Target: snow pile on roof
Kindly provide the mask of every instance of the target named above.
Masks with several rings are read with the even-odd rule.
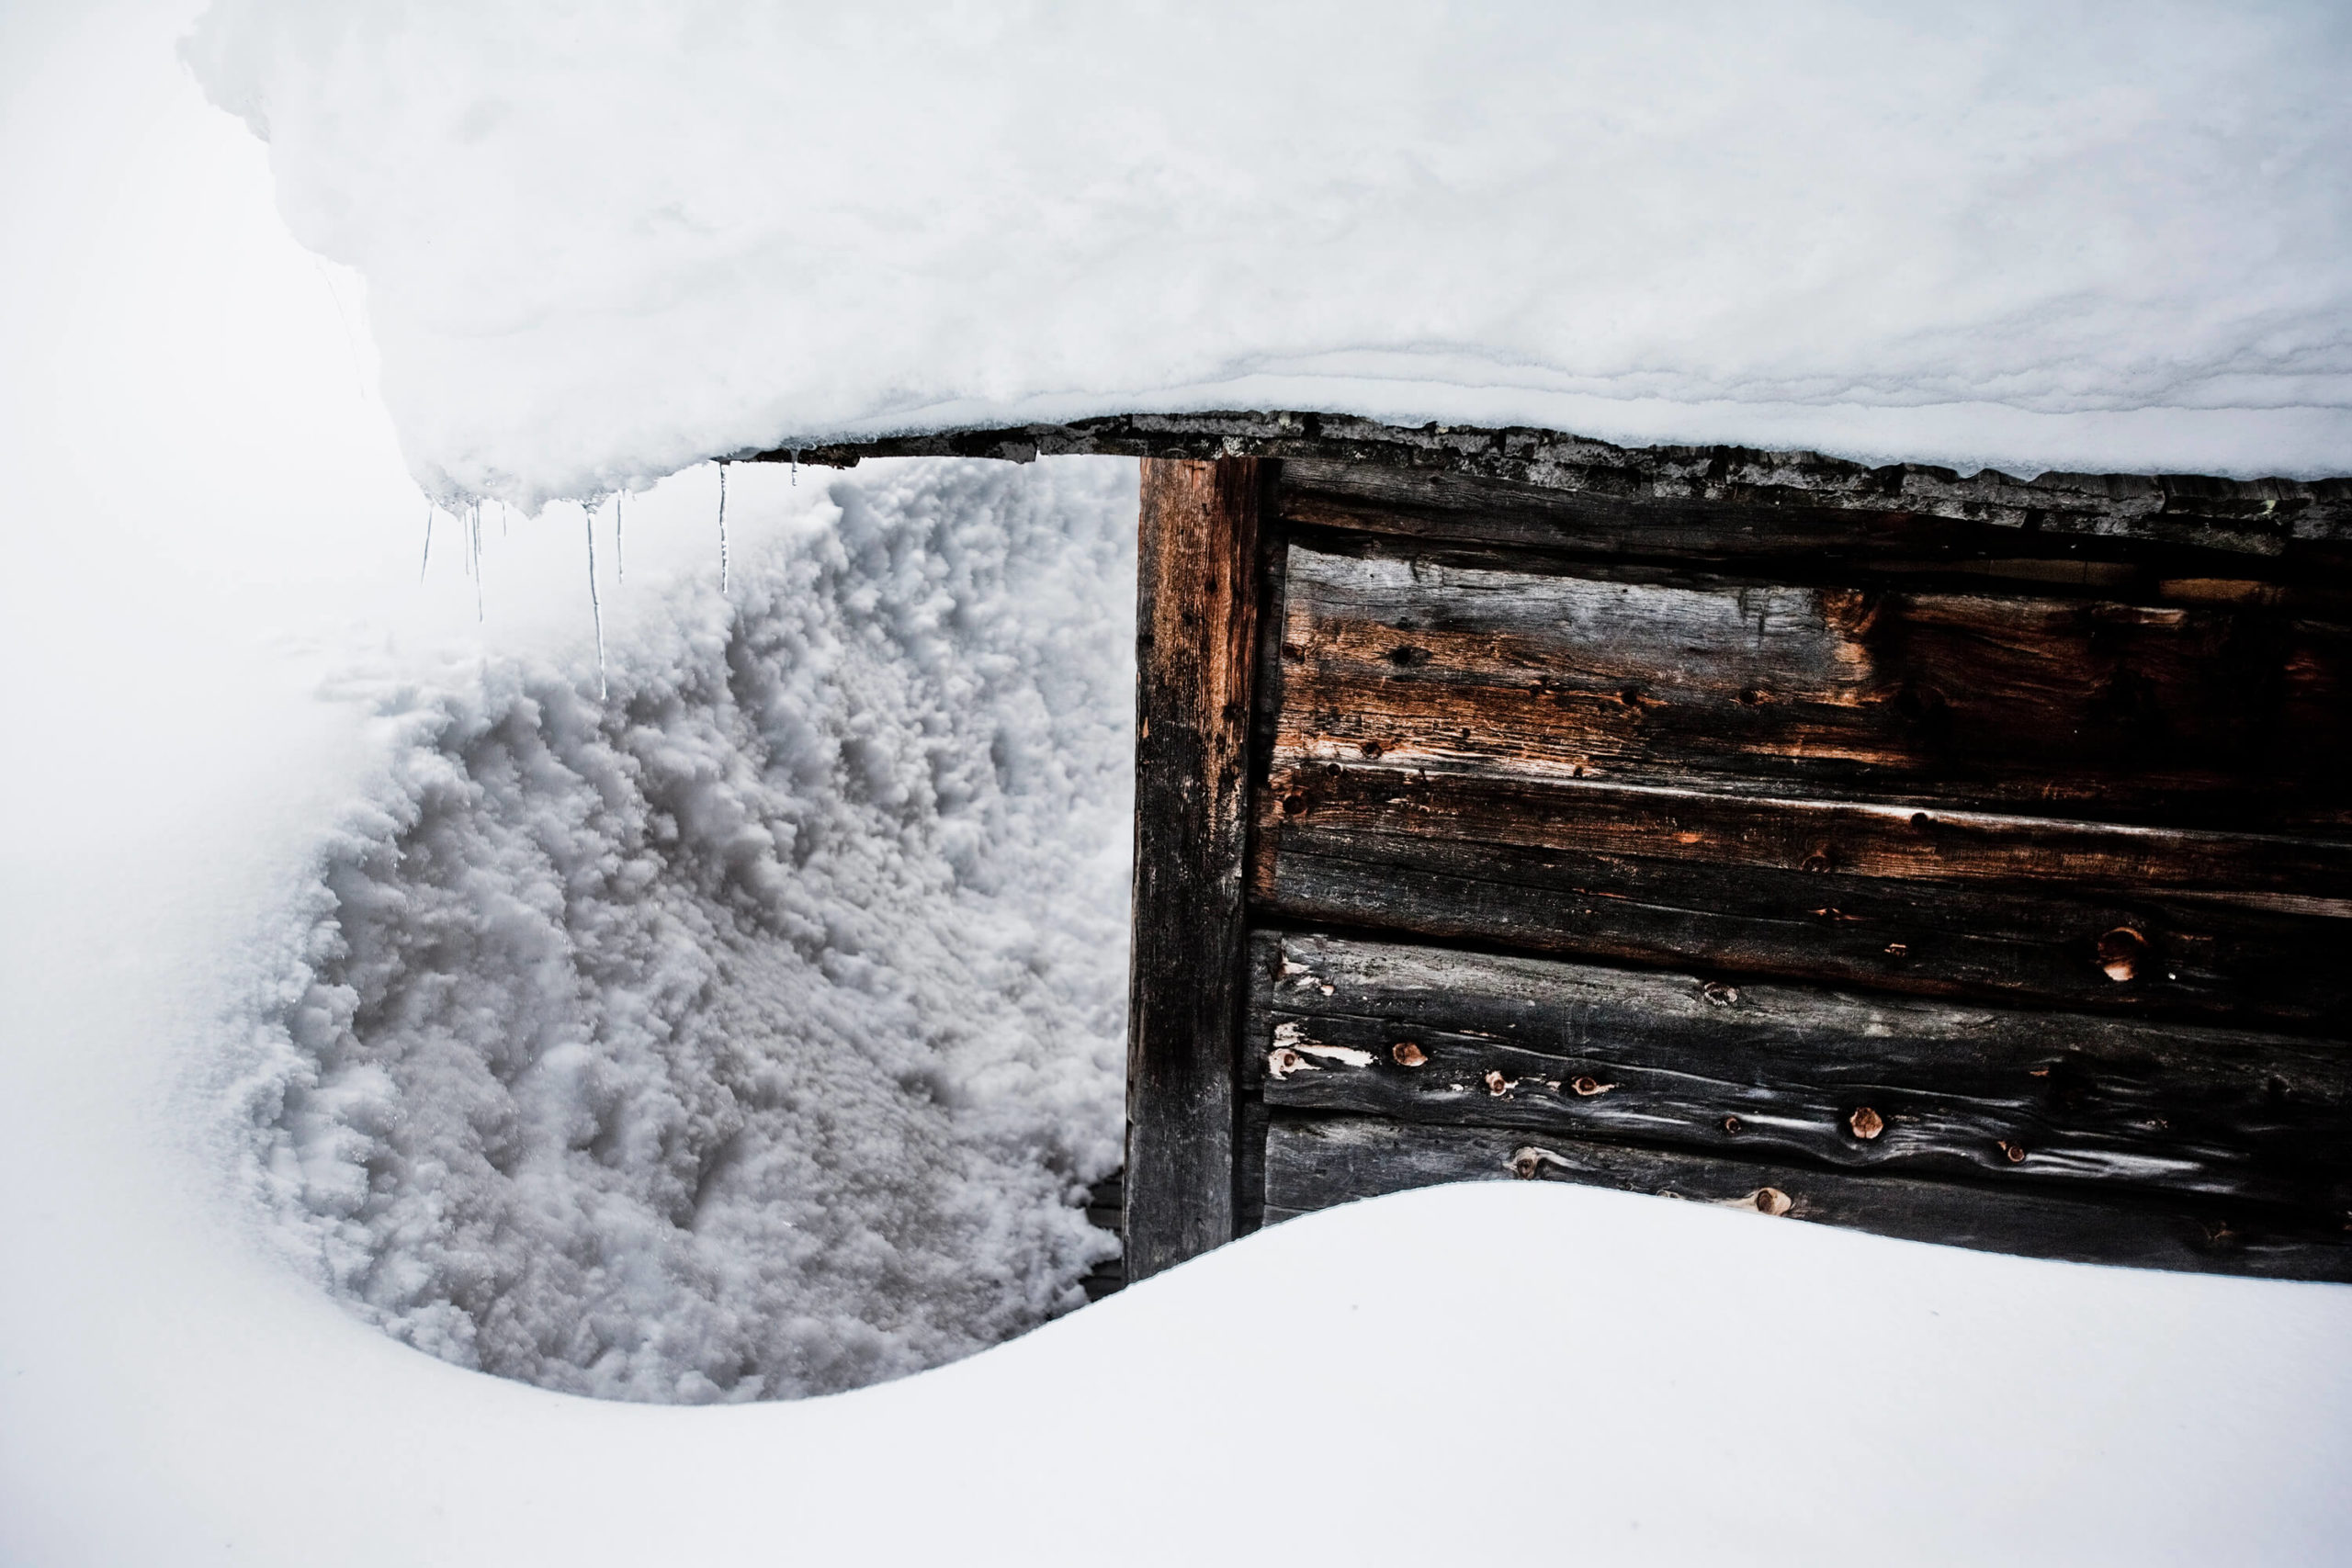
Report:
[[[826,1393],[912,1371],[995,1343],[1078,1303],[1077,1278],[1116,1246],[1071,1205],[1119,1162],[1131,742],[1134,466],[1087,462],[899,464],[799,491],[804,505],[765,549],[745,550],[740,509],[731,603],[691,583],[614,649],[609,704],[580,672],[512,656],[486,663],[469,690],[390,689],[381,701],[401,735],[380,797],[327,847],[291,958],[232,1090],[254,1131],[251,1180],[323,1284],[395,1336],[452,1361],[568,1391],[638,1400],[701,1402]]]
[[[2304,477],[2352,468],[2352,15],[2339,6],[1930,7],[1261,6],[766,6],[741,0],[600,7],[434,0],[390,7],[298,0],[217,0],[186,49],[209,93],[269,140],[281,208],[298,238],[366,275],[388,392],[413,470],[435,495],[585,496],[719,456],[833,437],[1152,410],[1290,406],[1404,421],[1542,424],[1614,440],[1730,441],[2013,468],[2171,468]]]

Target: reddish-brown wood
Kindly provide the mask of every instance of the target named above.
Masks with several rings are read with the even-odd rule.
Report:
[[[2251,604],[2202,606],[1701,578],[1669,581],[1469,563],[1429,554],[1333,553],[1292,546],[1283,636],[1284,687],[1275,763],[1383,759],[1390,764],[1987,807],[2049,816],[2250,828],[2352,823],[2352,630]]]

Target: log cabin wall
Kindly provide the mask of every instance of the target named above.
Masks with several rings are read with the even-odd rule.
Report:
[[[1304,414],[1119,419],[868,446],[865,450],[1143,455],[1136,904],[1125,1228],[1132,1279],[1268,1223],[1358,1197],[1453,1179],[1567,1179],[1947,1243],[2090,1261],[2352,1280],[2352,485],[2052,475],[2034,481],[1714,449],[1627,451],[1538,431],[1402,430]]]
[[[2123,534],[2063,543],[1887,515],[1785,520],[1736,503],[1591,513],[1521,484],[1332,462],[1148,461],[1128,1239],[1137,1278],[1231,1234],[1346,1200],[1445,1179],[1560,1179],[1656,1192],[1943,1242],[2077,1259],[2352,1279],[2352,643],[2340,565],[2324,548],[2251,557]],[[1252,691],[1198,678],[1218,637],[1255,639]],[[1222,536],[1209,494],[1238,508]]]

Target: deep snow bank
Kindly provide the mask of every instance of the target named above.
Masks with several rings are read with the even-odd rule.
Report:
[[[437,495],[582,496],[720,455],[833,435],[1170,408],[1306,407],[1398,420],[1547,425],[1617,441],[1726,441],[2008,468],[2315,473],[2352,468],[2352,14],[2334,6],[1909,6],[1290,5],[541,5],[524,0],[216,0],[185,51],[209,94],[269,141],[281,211],[304,243],[364,273],[390,405],[413,470]]]
[[[309,904],[232,1089],[254,1129],[251,1176],[290,1244],[331,1291],[396,1336],[452,1361],[564,1390],[639,1400],[745,1399],[835,1391],[939,1363],[1012,1335],[1076,1303],[1075,1279],[1114,1247],[1069,1204],[1118,1161],[1131,757],[1134,466],[1088,462],[886,465],[838,481],[752,551],[739,495],[732,598],[688,583],[615,644],[608,702],[580,663],[495,657],[460,687],[390,686],[375,698],[395,735],[383,786],[324,849]]]

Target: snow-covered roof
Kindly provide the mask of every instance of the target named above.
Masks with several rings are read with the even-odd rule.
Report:
[[[1535,425],[1627,443],[1719,443],[2007,469],[2312,476],[2352,470],[2352,14],[2330,6],[2070,7],[1692,6],[755,6],[741,0],[586,9],[438,0],[398,8],[217,0],[186,49],[209,93],[269,140],[282,211],[305,243],[361,271],[409,465],[430,491],[536,502],[643,483],[703,457],[856,437],[1221,408],[1306,408],[1412,424]]]

